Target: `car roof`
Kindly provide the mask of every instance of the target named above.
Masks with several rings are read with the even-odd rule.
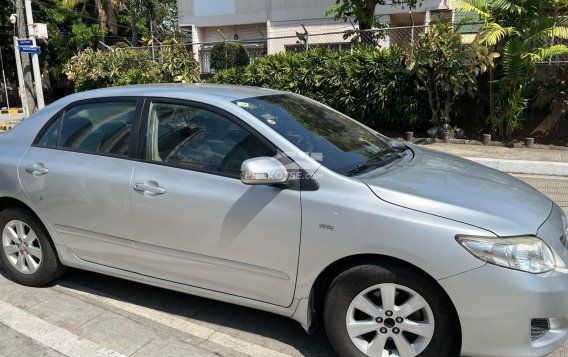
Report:
[[[264,88],[237,85],[192,83],[194,84],[171,83],[169,84],[149,84],[125,86],[113,87],[93,90],[77,93],[71,96],[74,101],[84,99],[103,97],[130,96],[153,96],[176,97],[183,98],[185,94],[191,93],[223,100],[232,101],[245,98],[279,94],[284,94],[285,92]]]

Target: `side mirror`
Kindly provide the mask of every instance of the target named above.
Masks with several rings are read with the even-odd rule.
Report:
[[[251,185],[278,184],[286,183],[289,177],[289,173],[282,163],[276,159],[271,157],[261,157],[257,158],[254,158],[244,161],[241,167],[241,180],[244,184]]]

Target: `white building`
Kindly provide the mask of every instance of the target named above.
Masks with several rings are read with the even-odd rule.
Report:
[[[178,15],[180,28],[191,31],[195,54],[200,62],[204,73],[209,72],[208,56],[211,43],[237,40],[242,42],[252,58],[285,51],[297,50],[298,46],[304,46],[296,34],[309,32],[309,46],[323,46],[338,49],[348,49],[352,46],[350,39],[344,39],[344,32],[356,28],[350,21],[336,21],[330,16],[325,17],[325,11],[334,4],[336,0],[178,0]],[[434,17],[452,18],[451,0],[425,0],[420,7],[409,13],[407,8],[391,6],[376,6],[376,15],[379,20],[393,27],[424,26]],[[395,30],[382,40],[384,46],[394,43],[410,41],[414,33],[407,29],[397,31]]]

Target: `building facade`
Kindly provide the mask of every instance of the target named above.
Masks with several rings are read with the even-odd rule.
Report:
[[[347,31],[356,30],[357,26],[349,19],[336,21],[330,16],[325,16],[325,11],[334,4],[336,0],[178,0],[179,27],[192,33],[193,51],[200,62],[203,74],[210,72],[208,54],[213,43],[227,41],[238,41],[244,45],[251,58],[287,51],[294,51],[307,46],[325,47],[342,50],[350,50],[352,41],[344,36]],[[405,8],[398,6],[376,6],[376,16],[380,22],[389,23],[389,33],[380,39],[382,46],[388,46],[394,43],[409,42],[417,35],[410,27],[420,28],[428,24],[433,17],[444,17],[452,21],[451,0],[425,0],[420,7],[410,12]]]

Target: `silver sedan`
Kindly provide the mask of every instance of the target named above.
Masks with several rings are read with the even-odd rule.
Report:
[[[505,356],[526,357],[545,356],[561,346],[568,336],[568,252],[566,216],[551,200],[513,177],[459,158],[390,140],[371,129],[315,101],[289,93],[249,87],[208,85],[156,85],[104,89],[71,95],[45,108],[0,138],[0,259],[12,279],[23,284],[39,287],[59,277],[70,266],[289,316],[310,332],[321,324],[339,356]]]

